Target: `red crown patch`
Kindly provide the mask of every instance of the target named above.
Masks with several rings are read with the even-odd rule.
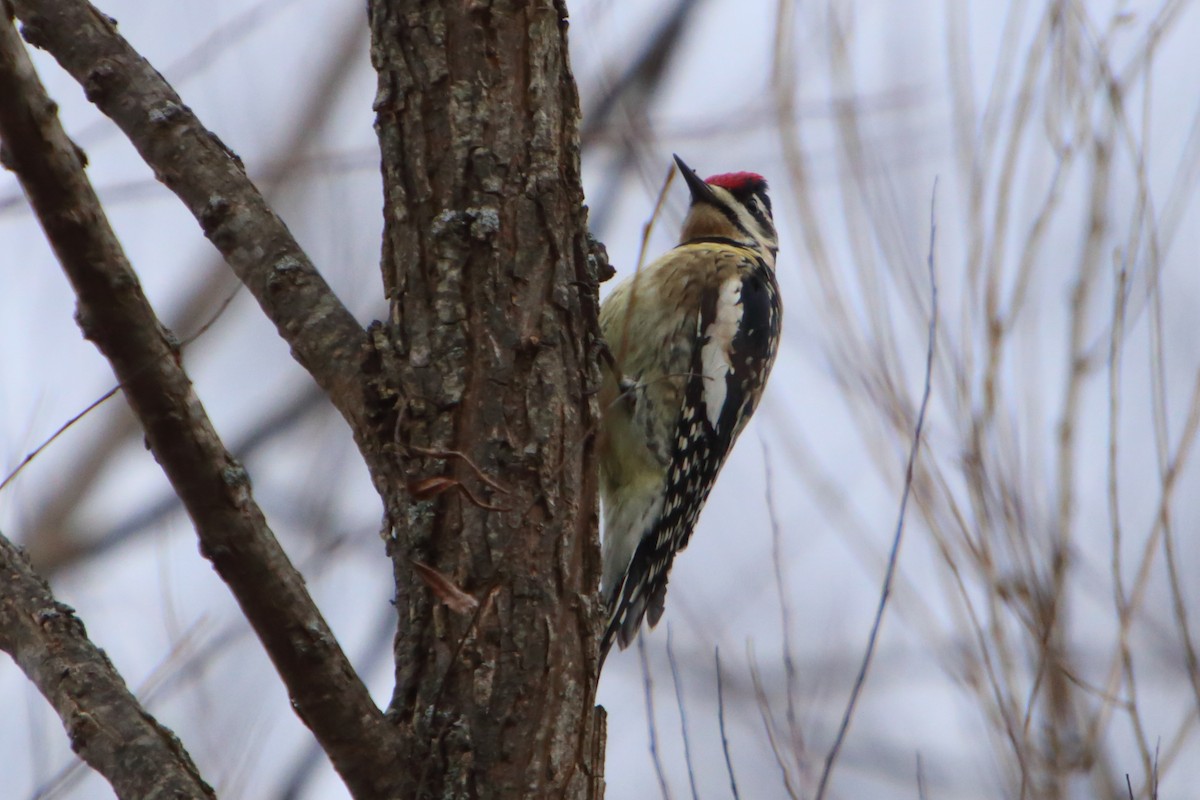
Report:
[[[766,181],[760,174],[749,172],[736,172],[715,175],[706,179],[706,183],[723,188],[733,193],[748,192],[766,188]]]

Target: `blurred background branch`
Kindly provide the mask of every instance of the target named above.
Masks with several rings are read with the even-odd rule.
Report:
[[[860,0],[630,4],[570,1],[573,63],[585,108],[584,170],[593,227],[622,275],[632,270],[673,150],[706,174],[747,168],[768,176],[782,234],[779,278],[788,309],[784,348],[752,434],[770,446],[738,448],[673,576],[668,616],[698,795],[731,796],[722,730],[741,797],[811,796],[851,686],[884,572],[919,394],[929,308],[924,279],[928,185],[939,174],[939,326],[926,431],[890,614],[829,792],[848,797],[1188,798],[1200,777],[1200,679],[1195,650],[1197,543],[1200,368],[1193,318],[1199,299],[1200,92],[1194,80],[1200,13],[1187,1],[884,4]],[[162,685],[142,702],[187,740],[194,757],[224,796],[321,798],[345,796],[295,719],[266,709],[287,703],[218,583],[196,557],[182,516],[123,410],[115,403],[69,430],[0,494],[0,524],[54,572],[56,594],[88,611],[89,628],[133,685]],[[360,322],[384,315],[377,280],[381,201],[371,109],[375,88],[358,3],[240,0],[220,5],[109,3],[105,9],[239,154],[281,215]],[[388,698],[391,579],[377,536],[380,506],[341,421],[327,411],[243,294],[184,357],[217,425],[256,477],[255,493],[378,702]],[[0,292],[0,462],[7,468],[112,385],[94,355],[65,324],[73,303],[44,263],[50,256],[10,182],[0,186],[0,271],[13,291]],[[69,80],[40,61],[68,129],[88,147],[98,192],[153,301],[182,335],[207,318],[229,291],[200,236]],[[610,658],[599,698],[609,711],[608,796],[658,794],[638,658]],[[40,706],[0,724],[16,796],[98,797],[94,776],[49,784],[73,756]],[[645,639],[663,780],[674,797],[691,793],[682,740],[663,712],[677,707],[663,628]],[[648,250],[670,247],[684,201],[673,186]],[[0,701],[18,711],[30,687],[0,666]],[[778,537],[763,496],[770,482]]]

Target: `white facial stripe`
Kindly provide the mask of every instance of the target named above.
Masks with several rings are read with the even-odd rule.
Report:
[[[751,204],[756,214],[755,218],[759,221],[760,227],[770,228],[773,217],[770,209],[764,198],[756,194],[751,199]]]
[[[712,186],[714,193],[726,207],[732,210],[737,220],[737,224],[741,227],[768,256],[772,256],[772,251],[778,247],[774,231],[765,229],[762,223],[752,214],[746,206],[734,198],[733,194],[722,187]],[[771,217],[757,196],[753,196],[750,200],[763,215],[768,221]],[[769,258],[772,268],[774,265],[774,258]]]
[[[730,358],[732,343],[741,323],[743,308],[741,301],[742,280],[736,276],[729,279],[721,286],[716,305],[716,316],[705,331],[706,341],[701,350],[702,380],[702,397],[707,418],[716,431],[727,394],[727,377],[733,368]]]

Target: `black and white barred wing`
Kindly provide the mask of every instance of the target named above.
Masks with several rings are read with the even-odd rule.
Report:
[[[610,616],[601,649],[606,654],[614,638],[623,649],[631,642],[646,615],[653,627],[663,614],[668,576],[675,554],[686,547],[700,513],[731,448],[753,412],[776,355],[782,308],[773,271],[748,254],[733,272],[702,299],[696,324],[697,332],[674,435],[661,512],[641,538],[623,578],[609,599]]]

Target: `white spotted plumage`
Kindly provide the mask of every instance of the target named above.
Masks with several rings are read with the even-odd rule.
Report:
[[[601,645],[602,659],[614,640],[624,649],[633,638],[645,616],[653,627],[663,612],[668,574],[676,554],[685,548],[708,495],[731,448],[756,407],[776,353],[782,312],[774,271],[777,246],[764,179],[748,172],[722,175],[703,181],[677,159],[693,198],[679,245],[616,288],[601,307],[601,327],[616,364],[602,386],[603,426],[599,444],[604,515],[604,571],[601,588],[610,616]]]

